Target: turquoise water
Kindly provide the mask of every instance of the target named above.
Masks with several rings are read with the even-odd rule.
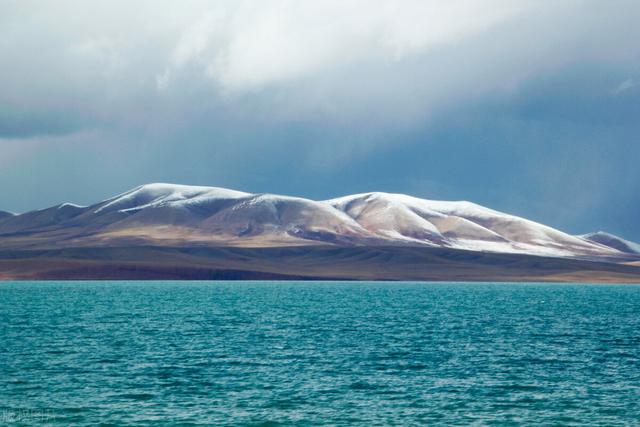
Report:
[[[0,283],[0,424],[142,425],[296,424],[427,425],[640,425],[640,286],[596,285],[267,282],[82,282]]]

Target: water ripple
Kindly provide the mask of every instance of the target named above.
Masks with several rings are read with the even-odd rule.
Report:
[[[186,283],[86,282],[13,283],[0,283],[0,423],[67,425],[347,425],[640,425],[640,286],[600,285],[367,283],[251,282]]]

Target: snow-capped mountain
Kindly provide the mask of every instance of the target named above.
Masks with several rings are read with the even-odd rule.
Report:
[[[421,199],[401,194],[371,193],[354,195],[323,201],[267,194],[254,194],[213,187],[202,187],[165,184],[147,184],[90,206],[80,206],[67,203],[18,215],[0,216],[0,244],[9,247],[18,245],[59,246],[106,245],[110,243],[181,245],[191,244],[216,246],[259,247],[313,245],[364,246],[427,246],[485,252],[527,254],[560,257],[617,257],[630,252],[601,240],[585,236],[577,237],[529,220],[493,210],[465,201],[446,202]]]
[[[601,231],[597,232],[586,234],[579,237],[589,241],[613,248],[621,252],[631,254],[636,254],[640,255],[640,244],[635,243],[621,238],[612,234]]]
[[[333,206],[347,213],[366,229],[377,235],[385,236],[389,239],[476,251],[522,253],[551,256],[612,255],[616,253],[609,248],[562,232],[538,223],[483,207],[474,203],[463,201],[454,202],[426,200],[400,194],[368,193],[359,195],[349,196],[327,201]]]
[[[0,220],[2,220],[2,219],[14,216],[14,214],[10,212],[0,210]]]

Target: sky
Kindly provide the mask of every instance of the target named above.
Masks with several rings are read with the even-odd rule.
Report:
[[[0,209],[21,212],[67,202],[90,204],[145,183],[162,182],[226,187],[249,192],[266,192],[320,199],[371,191],[397,192],[437,200],[467,200],[544,223],[574,234],[603,230],[640,242],[640,1],[392,0],[119,1],[52,1],[4,0],[0,2]]]

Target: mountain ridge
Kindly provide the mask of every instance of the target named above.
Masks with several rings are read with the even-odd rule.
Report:
[[[11,212],[0,210],[0,221],[5,218],[11,217],[15,216],[15,214]]]
[[[574,236],[542,224],[465,201],[434,201],[396,193],[370,192],[317,201],[304,198],[264,193],[254,194],[222,188],[155,183],[140,186],[87,206],[65,203],[16,215],[0,216],[0,279],[199,279],[288,280],[292,279],[395,280],[587,281],[640,283],[640,254],[630,251],[634,244],[611,235]]]
[[[611,247],[625,253],[640,255],[640,244],[627,240],[613,234],[602,231],[598,231],[579,236],[582,237],[581,238],[607,246]]]
[[[544,256],[595,257],[612,257],[635,253],[582,236],[574,236],[530,220],[494,210],[468,201],[441,201],[422,199],[403,194],[379,192],[362,193],[318,201],[304,198],[265,193],[254,194],[218,187],[192,186],[162,183],[144,184],[89,206],[65,203],[27,213],[2,217],[0,221],[0,239],[13,236],[36,237],[43,243],[48,235],[57,240],[64,234],[67,240],[75,242],[106,243],[126,239],[173,242],[194,242],[238,246],[273,246],[316,244],[347,245],[416,245],[498,253],[519,253]]]

